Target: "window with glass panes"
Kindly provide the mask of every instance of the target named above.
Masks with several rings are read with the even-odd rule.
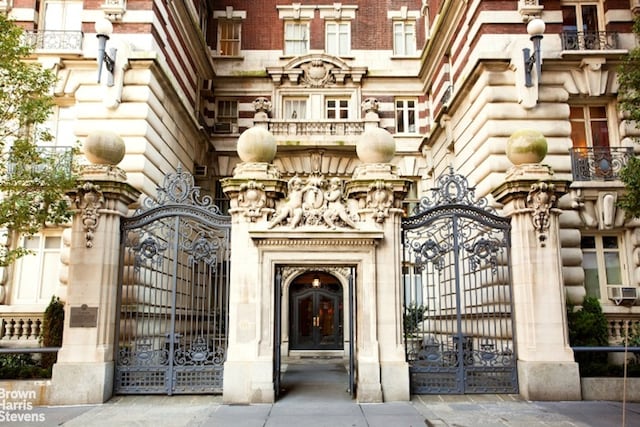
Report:
[[[348,119],[349,108],[348,104],[348,100],[344,99],[326,99],[326,119]]]
[[[570,106],[571,137],[574,148],[583,147],[609,147],[609,137],[607,111],[606,106]]]
[[[565,1],[562,6],[563,30],[563,48],[568,50],[585,49],[601,49],[598,34],[599,29],[598,6],[598,2]]]
[[[283,108],[284,118],[289,119],[307,119],[307,98],[287,98],[283,100]]]
[[[300,55],[308,53],[309,45],[309,27],[308,23],[302,22],[285,22],[285,36],[284,55]]]
[[[585,277],[585,285],[587,296],[602,298],[607,296],[606,287],[610,285],[614,285],[618,286],[623,285],[623,269],[622,246],[620,236],[611,234],[613,235],[583,235],[581,242],[581,247],[583,255],[582,268],[583,266]]]
[[[59,284],[58,275],[60,264],[60,256],[62,245],[62,238],[60,232],[53,234],[39,234],[21,239],[21,245],[31,253],[22,257],[16,262],[15,279],[13,283],[13,304],[19,304],[48,303],[56,291]]]
[[[396,99],[396,133],[417,133],[417,100],[411,99]]]
[[[223,56],[240,56],[241,38],[241,20],[219,19],[218,24],[218,53]]]
[[[238,111],[237,105],[237,101],[233,100],[217,100],[217,112],[216,123],[237,123]]]
[[[346,22],[328,22],[326,25],[326,42],[325,49],[328,54],[339,56],[346,56],[350,54],[350,23]]]
[[[394,21],[393,25],[394,49],[394,55],[403,56],[412,56],[416,55],[416,29],[415,22],[411,21]]]

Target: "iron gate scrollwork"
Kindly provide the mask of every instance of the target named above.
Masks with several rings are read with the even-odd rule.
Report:
[[[121,271],[119,279],[119,305],[117,348],[114,385],[116,393],[128,394],[145,393],[173,394],[184,393],[222,393],[223,368],[227,347],[227,332],[230,244],[230,217],[222,215],[209,196],[201,196],[191,174],[178,169],[176,173],[168,174],[158,192],[157,200],[146,199],[143,205],[132,217],[123,219],[121,227]]]
[[[450,168],[448,173],[441,176],[431,196],[422,198],[413,216],[402,219],[404,306],[404,329],[407,359],[410,366],[411,392],[416,394],[477,393],[514,393],[518,391],[511,294],[510,253],[510,220],[495,214],[485,199],[475,200],[473,188],[469,188],[466,178],[456,174]]]

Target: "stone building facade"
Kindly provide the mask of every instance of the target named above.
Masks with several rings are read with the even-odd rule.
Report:
[[[50,386],[51,402],[104,402],[114,392],[158,392],[119,364],[119,359],[142,354],[186,348],[193,360],[213,350],[210,342],[181,342],[191,329],[174,319],[152,325],[173,324],[167,343],[159,344],[160,328],[142,346],[141,317],[124,327],[130,301],[175,313],[186,307],[179,296],[164,304],[172,289],[157,290],[152,283],[172,277],[173,294],[181,295],[182,277],[137,262],[153,248],[118,232],[139,229],[125,218],[144,218],[144,198],[168,201],[166,206],[189,205],[175,190],[193,191],[189,179],[165,188],[167,175],[189,172],[203,197],[210,197],[219,214],[230,215],[228,270],[210,270],[230,286],[216,307],[216,335],[222,335],[221,370],[211,370],[227,402],[269,402],[277,398],[282,358],[330,355],[344,358],[349,367],[351,391],[361,401],[406,400],[414,388],[406,316],[423,285],[404,281],[413,265],[404,264],[403,219],[411,216],[450,169],[461,175],[499,215],[510,218],[510,299],[515,321],[497,340],[517,347],[516,390],[529,399],[580,399],[578,370],[567,342],[565,304],[580,305],[585,296],[598,297],[610,323],[610,343],[619,343],[625,328],[639,321],[640,225],[615,205],[625,190],[616,173],[636,149],[633,140],[640,131],[617,110],[616,68],[636,42],[630,28],[640,5],[636,0],[485,0],[307,1],[13,0],[0,1],[0,10],[25,28],[26,40],[34,46],[34,59],[58,74],[51,127],[59,147],[100,139],[126,150],[122,161],[87,159],[82,185],[73,195],[78,213],[69,227],[48,228],[29,242],[14,235],[9,245],[31,244],[36,253],[3,272],[2,345],[36,345],[41,312],[53,294],[65,299],[68,312],[64,341]],[[509,143],[522,130],[535,130],[546,138],[547,152],[542,164],[517,161],[507,155]],[[95,23],[107,19],[112,30],[102,57]],[[527,32],[528,23],[544,21],[541,38]],[[81,307],[95,311],[95,322],[78,320]],[[217,222],[193,206],[193,216]],[[191,272],[193,285],[203,273],[200,266]],[[128,289],[145,289],[145,296],[131,297]],[[123,258],[122,252],[135,247],[142,251]],[[79,389],[64,388],[66,381],[84,385]],[[124,348],[120,343],[125,335],[133,338]],[[454,351],[466,354],[459,340]]]

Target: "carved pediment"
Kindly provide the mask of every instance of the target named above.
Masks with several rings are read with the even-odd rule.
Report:
[[[325,87],[345,84],[348,77],[355,83],[359,84],[367,71],[367,67],[351,67],[340,59],[329,55],[321,54],[311,54],[295,58],[282,67],[267,67],[267,72],[277,85],[288,83],[292,85],[300,85],[306,87]]]

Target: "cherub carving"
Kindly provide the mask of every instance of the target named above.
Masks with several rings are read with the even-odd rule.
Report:
[[[288,187],[288,201],[284,204],[276,215],[269,224],[268,227],[270,229],[282,222],[284,220],[290,217],[290,226],[293,228],[299,224],[302,218],[303,212],[303,207],[302,209],[304,191],[303,190],[303,181],[297,176],[295,176],[289,180]]]
[[[342,182],[340,178],[334,177],[329,181],[329,189],[324,196],[327,202],[327,206],[323,216],[323,218],[329,227],[336,230],[335,220],[340,219],[353,228],[357,228],[356,223],[349,217],[342,199],[343,193],[342,186]]]

